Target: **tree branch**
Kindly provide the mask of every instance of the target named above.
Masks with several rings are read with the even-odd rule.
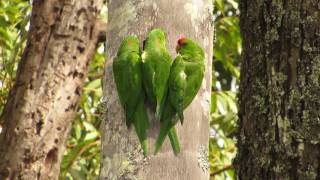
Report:
[[[231,164],[224,166],[223,168],[216,171],[210,174],[210,178],[211,177],[215,176],[223,172],[228,170],[233,169],[233,165]]]

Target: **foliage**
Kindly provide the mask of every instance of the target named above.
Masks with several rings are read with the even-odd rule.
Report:
[[[67,148],[61,164],[61,168],[60,179],[97,179],[99,174],[100,166],[100,143],[101,145],[100,136],[101,138],[100,132],[101,116],[103,112],[102,106],[100,106],[102,102],[102,79],[103,75],[105,58],[104,47],[102,44],[98,49],[93,59],[90,64],[88,74],[81,98],[77,113],[77,116],[73,123],[70,135],[67,144]],[[107,10],[105,4],[101,11],[101,19],[102,17],[105,21],[107,17]]]
[[[209,154],[210,172],[217,175],[212,176],[212,179],[234,179],[234,171],[232,167],[232,159],[235,155],[236,151],[233,135],[236,128],[237,115],[236,94],[239,81],[239,62],[241,50],[241,42],[239,28],[239,17],[238,2],[234,0],[216,0],[214,13],[216,32],[216,39],[213,51],[214,51],[213,65],[215,69],[213,73],[214,77],[212,91],[212,104],[211,111],[212,118],[210,122],[211,127],[210,131]],[[104,54],[101,47],[96,54],[90,66],[89,75],[86,81],[83,94],[81,98],[76,119],[73,124],[70,136],[67,142],[67,148],[61,166],[61,179],[96,179],[99,173],[100,159],[100,136],[99,127],[101,122],[100,117],[102,111],[98,108],[102,98],[101,79],[103,74]],[[16,70],[18,61],[21,57],[26,41],[30,11],[30,3],[25,0],[2,0],[0,3],[0,114],[2,112],[9,90],[14,84]],[[1,121],[0,123],[0,133],[1,131]]]
[[[235,173],[231,163],[236,153],[235,140],[233,136],[236,129],[237,113],[238,110],[236,100],[236,93],[238,89],[239,78],[240,74],[239,69],[239,62],[241,50],[241,42],[239,26],[239,17],[238,2],[234,0],[216,0],[215,3],[214,17],[215,19],[214,23],[216,30],[216,37],[213,52],[214,50],[213,69],[214,69],[213,76],[214,76],[212,88],[211,107],[210,135],[209,148],[209,159],[211,175],[211,179],[235,179]]]
[[[98,108],[102,98],[101,79],[103,75],[104,59],[103,47],[100,47],[94,58],[91,62],[88,77],[86,81],[80,101],[77,116],[73,123],[70,136],[67,143],[67,148],[61,166],[61,172],[60,179],[94,179],[99,176],[100,162],[100,135],[99,126],[100,128],[102,109]]]
[[[10,88],[13,86],[16,73],[17,65],[17,61],[19,60],[25,45],[26,40],[27,36],[27,27],[29,20],[29,14],[31,9],[29,3],[23,0],[5,0],[0,2],[0,114],[2,113],[4,105],[6,101]]]

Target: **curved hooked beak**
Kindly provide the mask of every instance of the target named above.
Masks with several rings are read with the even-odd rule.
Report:
[[[176,53],[179,53],[181,47],[179,46],[181,45],[177,45],[176,48]]]

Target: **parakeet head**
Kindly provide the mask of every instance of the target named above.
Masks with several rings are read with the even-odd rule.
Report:
[[[179,53],[181,47],[185,45],[187,43],[185,41],[188,39],[186,37],[182,37],[178,39],[176,48],[176,52]]]
[[[165,46],[166,35],[165,32],[160,29],[156,28],[158,29],[154,29],[149,32],[147,36],[146,43],[145,41],[144,46],[155,45],[159,47],[160,46]]]
[[[138,40],[137,36],[127,36],[122,42],[119,48],[118,53],[119,56],[119,53],[124,52],[140,52],[139,42],[139,38]]]
[[[176,48],[176,52],[183,56],[187,57],[187,59],[193,60],[197,60],[205,58],[204,57],[204,52],[201,46],[199,45],[191,39],[184,37],[182,37],[178,39]]]

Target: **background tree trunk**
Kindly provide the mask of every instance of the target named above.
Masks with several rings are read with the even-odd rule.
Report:
[[[89,60],[93,57],[102,27],[102,23],[97,19],[102,5],[102,0],[91,1],[83,0],[72,1],[66,0],[62,1],[58,0],[34,0],[30,28],[27,45],[20,63],[17,74],[16,84],[10,92],[10,95],[1,118],[4,123],[3,127],[3,131],[0,136],[0,179],[25,179],[29,180],[38,179],[58,179],[61,159],[64,149],[64,144],[67,137],[71,122],[75,114],[83,83],[86,77]]]
[[[240,4],[241,16],[241,29],[244,45],[241,72],[240,99],[240,116],[238,140],[238,146],[239,150],[236,161],[239,179],[320,179],[320,27],[319,0],[284,0],[278,1],[242,0]]]
[[[209,178],[206,152],[208,144],[208,137],[210,110],[212,45],[212,28],[211,24],[212,2],[205,0],[177,0],[173,1],[161,0],[146,1],[140,0],[126,1],[128,0],[113,0],[108,3],[109,15],[109,19],[107,33],[107,47],[108,59],[106,63],[104,90],[107,111],[105,121],[101,131],[104,132],[102,139],[102,166],[100,175],[101,179],[137,179],[141,180],[166,179],[201,180]],[[119,46],[124,37],[130,34],[135,34],[139,36],[141,42],[146,38],[147,32],[154,28],[161,28],[167,33],[168,47],[173,57],[176,55],[175,48],[177,39],[181,36],[193,38],[205,48],[206,56],[206,74],[201,88],[197,96],[191,105],[185,112],[185,123],[182,127],[178,124],[178,135],[180,140],[182,151],[178,156],[174,156],[168,138],[166,141],[160,153],[155,156],[151,155],[148,158],[144,159],[134,130],[129,131],[125,125],[123,110],[120,105],[113,77],[112,66],[112,61],[115,56]],[[150,129],[149,142],[153,148],[158,131],[159,124],[153,120],[153,127]],[[150,152],[154,152],[152,148]]]

